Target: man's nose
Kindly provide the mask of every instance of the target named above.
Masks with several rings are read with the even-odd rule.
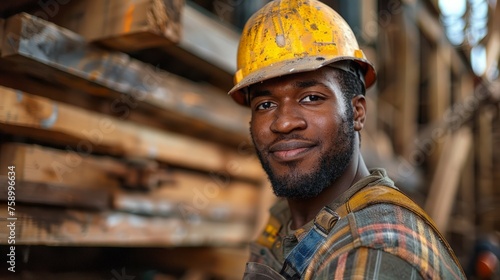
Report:
[[[271,131],[275,133],[279,133],[286,134],[290,133],[296,130],[302,130],[306,128],[307,124],[306,120],[300,110],[297,106],[290,105],[286,105],[280,104],[275,113],[275,118],[270,127]]]

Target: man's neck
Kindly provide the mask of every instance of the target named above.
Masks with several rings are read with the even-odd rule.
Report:
[[[344,173],[329,187],[317,196],[313,198],[300,200],[296,199],[288,199],[289,208],[290,208],[292,221],[291,228],[293,229],[297,229],[303,226],[314,218],[323,207],[329,204],[338,197],[356,182],[362,178],[368,176],[369,172],[359,151],[359,145],[355,145],[355,147],[352,158]]]

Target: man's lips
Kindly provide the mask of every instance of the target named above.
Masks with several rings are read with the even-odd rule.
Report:
[[[289,140],[287,141],[281,141],[271,145],[269,151],[274,157],[281,161],[288,161],[297,159],[301,156],[311,148],[315,146],[315,144],[311,142],[307,141],[299,140]]]

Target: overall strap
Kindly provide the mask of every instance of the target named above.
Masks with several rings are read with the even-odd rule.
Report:
[[[313,227],[306,235],[291,251],[286,258],[280,274],[287,279],[300,279],[306,269],[309,265],[315,253],[325,242],[330,232],[338,221],[352,212],[358,211],[366,207],[376,204],[384,203],[396,205],[405,208],[421,218],[428,224],[439,237],[452,257],[457,266],[462,269],[458,260],[446,240],[439,231],[430,217],[415,203],[409,198],[398,190],[394,188],[385,186],[371,186],[364,188],[352,196],[347,202],[343,204],[334,211],[327,206],[323,208],[315,218]]]
[[[355,194],[344,204],[336,210],[339,215],[343,217],[349,213],[352,212],[358,211],[368,206],[375,204],[383,203],[397,205],[410,211],[419,217],[436,233],[455,263],[462,271],[464,273],[459,261],[450,246],[433,221],[424,210],[408,197],[396,189],[384,186],[374,186],[365,188]]]
[[[286,258],[280,274],[287,279],[299,279],[309,264],[316,251],[324,244],[329,233],[340,218],[340,216],[326,205],[318,214],[315,218],[312,228],[304,237],[290,252]]]

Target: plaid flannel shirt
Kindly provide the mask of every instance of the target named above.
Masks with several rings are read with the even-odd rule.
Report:
[[[314,256],[302,279],[466,279],[461,267],[457,266],[436,233],[419,217],[412,212],[402,207],[390,204],[376,204],[349,214],[338,222],[328,237],[326,243]],[[264,245],[258,242],[252,244],[250,261],[264,264],[279,272],[282,268],[285,256],[291,251],[312,227],[312,221],[296,231],[291,231],[288,227],[290,220],[290,213],[286,200],[281,200],[271,210],[271,216],[281,225],[275,241],[271,244]],[[355,192],[367,186],[382,185],[394,187],[394,183],[387,176],[384,169],[373,169],[370,176],[361,180],[328,206],[334,209],[341,205]]]

